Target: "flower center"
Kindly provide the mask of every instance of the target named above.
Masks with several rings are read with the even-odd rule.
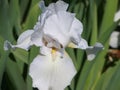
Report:
[[[55,54],[57,50],[55,49],[57,48],[52,48],[51,53],[54,54]]]
[[[57,56],[57,52],[56,54],[57,50],[57,49],[53,47],[52,48],[51,52],[52,56],[52,60],[55,61]]]

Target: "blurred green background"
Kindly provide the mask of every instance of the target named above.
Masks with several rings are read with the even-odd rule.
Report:
[[[120,58],[112,58],[112,61],[110,60],[108,55],[107,54],[109,50],[109,38],[111,34],[115,29],[118,25],[118,22],[114,22],[114,16],[116,12],[120,9],[120,1],[118,0],[63,0],[69,4],[68,12],[69,11],[75,13],[77,18],[83,23],[84,28],[82,36],[89,42],[89,45],[94,45],[96,41],[97,42],[101,42],[104,46],[104,50],[101,51],[93,61],[87,61],[85,51],[76,49],[72,49],[68,48],[66,49],[69,54],[73,60],[75,66],[78,72],[74,79],[73,80],[70,86],[67,87],[66,90],[120,90]],[[30,76],[28,75],[29,65],[33,59],[37,54],[39,49],[33,46],[28,52],[24,50],[20,49],[5,51],[3,49],[3,45],[5,40],[9,40],[12,44],[16,44],[16,41],[19,35],[24,31],[28,29],[32,29],[33,27],[36,23],[41,12],[39,8],[39,4],[40,0],[0,0],[0,90],[33,90],[32,86],[32,82]],[[47,5],[52,2],[56,2],[58,0],[45,0],[46,5]],[[36,89],[34,88],[34,90],[38,90]]]

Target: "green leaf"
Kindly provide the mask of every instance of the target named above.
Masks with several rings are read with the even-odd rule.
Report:
[[[18,67],[16,63],[9,59],[8,61],[7,59],[7,64],[6,71],[10,80],[12,84],[15,89],[13,90],[27,90],[27,88],[22,76]]]
[[[29,65],[33,60],[39,53],[40,47],[32,46],[30,50],[29,59]]]
[[[101,43],[105,43],[109,38],[111,34],[113,31],[113,29],[114,31],[120,21],[119,19],[118,21],[112,24],[102,35],[99,39],[101,42]]]
[[[82,19],[84,12],[84,5],[81,1],[80,3],[77,3],[74,7],[74,13],[75,13],[77,18],[81,20],[82,20]]]
[[[18,0],[11,0],[9,4],[8,12],[9,14],[9,18],[10,24],[12,27],[17,23],[18,25],[18,21],[20,24],[19,18],[20,20],[20,15],[19,2]]]
[[[85,54],[83,50],[78,49],[77,52],[76,61],[77,59],[77,66],[80,71],[81,68],[83,63],[82,63],[84,59],[84,54]]]
[[[32,4],[32,6],[28,15],[25,23],[23,24],[23,27],[25,31],[26,29],[33,29],[34,25],[35,25],[38,19],[38,17],[40,15],[40,12],[41,12],[40,8],[39,8],[39,3],[38,3],[34,5],[34,4]],[[33,3],[35,3],[34,1]],[[35,0],[34,0],[35,1]]]
[[[97,35],[98,34],[98,27],[97,27],[98,26],[97,23],[98,21],[97,21],[97,6],[95,2],[93,2],[93,0],[91,0],[91,2],[90,2],[90,7],[91,7],[91,9],[93,9],[91,10],[92,16],[91,18],[93,18],[93,20],[92,20],[92,32],[91,32],[91,40],[90,40],[90,45],[94,45],[96,43],[98,37],[97,37],[98,35]],[[94,10],[92,11],[92,10]]]
[[[30,2],[30,0],[20,0],[20,10],[21,18],[21,22],[24,18],[24,15],[26,15],[27,9],[29,8],[27,8]]]
[[[27,81],[26,85],[27,83],[27,90],[33,90],[32,87],[32,80],[30,76],[28,74],[27,78],[26,83]]]
[[[2,79],[4,71],[5,71],[6,61],[8,57],[9,51],[4,51],[3,48],[4,40],[0,35],[0,87],[1,85]]]
[[[78,70],[77,61],[76,63],[76,58],[75,54],[74,49],[70,48],[66,48],[66,52],[67,51],[69,56],[71,57],[74,64],[77,70]]]
[[[4,38],[8,40],[13,40],[12,30],[12,26],[10,26],[9,16],[7,15],[9,15],[8,10],[9,7],[8,2],[7,0],[1,0],[0,3],[0,35]]]
[[[19,0],[11,0],[9,3],[9,5],[8,12],[10,25],[12,29],[12,32],[11,30],[13,37],[14,35],[15,40],[17,37],[16,37],[20,32],[21,29],[20,22],[21,24],[20,19],[20,13]],[[16,36],[15,37],[15,35],[16,35]]]
[[[26,20],[26,17],[27,19],[30,13],[31,9],[32,8],[41,1],[39,0],[20,0],[20,6],[21,16],[21,20],[24,21]],[[23,21],[23,23],[24,23],[24,22]]]
[[[28,63],[28,52],[22,49],[18,48],[16,50],[12,50],[13,55],[17,58],[15,59],[18,59],[26,63]]]
[[[120,78],[120,70],[119,72],[120,68],[120,62],[118,62],[116,67],[118,68],[115,68],[113,72],[114,72],[109,82],[108,83],[107,87],[105,88],[108,90],[119,90],[120,88],[120,84],[119,86],[120,80],[119,76]],[[108,75],[109,75],[109,74],[108,73]],[[107,79],[107,76],[106,77]]]
[[[105,8],[104,9],[104,13],[101,25],[100,30],[100,37],[102,37],[103,33],[107,32],[105,31],[108,30],[109,27],[113,24],[114,16],[115,13],[117,9],[117,6],[118,0],[106,0]]]
[[[94,0],[90,0],[89,11],[88,22],[88,26],[86,24],[86,28],[87,27],[90,27],[85,29],[87,30],[83,31],[87,33],[83,35],[86,35],[87,39],[89,37],[90,33],[92,33],[91,38],[90,44],[93,45],[97,40],[97,29],[98,31],[97,26],[97,8],[96,4]],[[90,71],[96,60],[95,60],[91,62],[89,61],[85,61],[85,63],[82,69],[82,72],[80,74],[80,78],[79,76],[78,82],[76,88],[76,90],[81,90],[79,89],[84,90],[88,90],[89,88],[90,83],[89,85],[87,82],[91,83],[91,80],[90,82],[91,79],[88,79],[91,77],[92,78],[92,74],[91,76],[89,75],[92,71]],[[80,57],[79,61],[80,59],[79,63],[80,62],[79,64],[83,62],[82,61],[81,59],[83,58],[84,60],[83,55],[85,54],[80,52],[79,50],[77,57],[78,56],[79,59]],[[81,55],[79,54],[81,53]],[[82,57],[80,56],[82,55]]]
[[[111,85],[108,84],[113,84],[114,86],[114,90],[118,90],[120,89],[115,89],[115,88],[120,86],[116,84],[112,81],[115,77],[116,79],[116,73],[118,69],[119,71],[120,65],[120,61],[115,63],[117,64],[116,65],[112,67],[108,68],[108,70],[104,72],[100,78],[99,79],[99,80],[96,85],[94,89],[96,90],[100,89],[101,90],[107,90],[105,89],[110,90],[107,88],[111,88]],[[118,78],[119,79],[117,76],[117,82],[115,83],[119,83],[119,82]],[[113,90],[113,89],[112,88],[112,90]]]

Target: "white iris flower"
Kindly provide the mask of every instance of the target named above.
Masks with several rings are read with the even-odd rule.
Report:
[[[99,43],[95,43],[97,44],[93,47],[94,46],[88,46],[87,42],[81,36],[83,29],[82,23],[76,18],[75,19],[75,14],[71,13],[66,11],[68,7],[68,4],[60,0],[55,3],[51,3],[47,8],[44,4],[44,1],[41,1],[40,4],[40,8],[42,9],[42,13],[39,17],[38,21],[34,27],[34,29],[32,30],[28,30],[22,33],[18,39],[17,41],[17,45],[12,45],[10,42],[6,41],[5,40],[4,49],[7,50],[10,48],[16,48],[16,47],[28,50],[31,45],[35,45],[40,47],[40,55],[39,53],[30,65],[29,74],[32,78],[33,83],[33,87],[37,87],[40,90],[64,90],[70,83],[72,79],[75,75],[76,74],[76,70],[73,64],[71,59],[67,54],[65,51],[65,47],[70,46],[68,47],[76,48],[80,48],[86,50],[88,56],[88,60],[91,60],[95,58],[95,54],[104,47]]]

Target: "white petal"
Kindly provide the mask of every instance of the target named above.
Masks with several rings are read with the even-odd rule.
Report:
[[[44,0],[41,0],[39,5],[41,10],[43,11],[41,12],[45,12],[46,10],[46,9],[45,5]]]
[[[87,59],[91,61],[92,60],[93,60],[98,52],[102,49],[103,49],[103,45],[100,43],[96,43],[94,47],[92,47],[92,46],[87,48],[86,51],[87,55]]]
[[[40,30],[42,26],[41,27],[41,22],[39,20],[36,24],[35,26],[34,24],[34,29],[35,31]],[[40,16],[39,15],[39,17],[40,17]]]
[[[43,0],[41,0],[40,3],[40,5],[39,5],[42,10],[43,14],[42,12],[41,17],[40,15],[37,23],[34,27],[35,30],[39,30],[38,29],[42,27],[40,26],[43,26],[45,22],[46,19],[50,16],[54,14],[59,11],[66,11],[68,7],[68,4],[60,0],[55,3],[50,4],[48,7],[46,7]]]
[[[10,50],[8,49],[12,48],[12,44],[8,41],[6,40],[4,43],[4,50]]]
[[[62,58],[61,59],[59,55],[57,55],[55,60],[53,60],[51,55],[45,56],[38,55],[31,64],[30,67],[29,73],[32,78],[33,82],[33,87],[37,87],[40,90],[64,90],[64,88],[68,86],[68,84],[69,86],[72,79],[76,73],[76,71],[72,62],[70,58],[71,57],[65,56]]]
[[[75,17],[71,27],[70,32],[71,40],[70,45],[68,43],[68,45],[73,47],[73,48],[77,48],[86,49],[88,46],[87,41],[86,43],[86,39],[85,41],[81,36],[83,30],[83,26],[82,23],[77,19]]]
[[[19,44],[23,43],[23,41],[29,38],[30,40],[31,34],[35,31],[31,30],[26,30],[28,31],[23,32],[19,37],[17,41],[17,44]]]
[[[120,32],[116,31],[115,31],[111,34],[110,39],[110,46],[114,48],[117,48],[119,45],[118,41],[119,43],[119,38]]]
[[[70,31],[70,33],[72,37],[76,37],[77,35],[77,37],[81,35],[83,30],[83,26],[81,22],[76,18],[74,18],[74,22],[73,20],[71,28]]]
[[[120,9],[119,11],[115,13],[114,21],[116,22],[117,21],[120,19]],[[120,23],[119,24],[120,26]]]
[[[97,43],[94,47],[92,46],[88,46],[88,44],[86,40],[81,37],[82,32],[83,30],[83,26],[81,22],[75,18],[74,19],[74,20],[72,24],[72,26],[70,31],[71,39],[70,37],[71,41],[68,45],[69,47],[76,48],[85,49],[87,53],[87,56],[88,60],[93,60],[94,59],[96,54],[103,48],[103,45],[99,43]]]
[[[43,26],[44,26],[45,21],[52,13],[51,12],[47,10],[47,11],[41,14],[38,18],[38,22],[37,22],[35,26],[34,24],[34,30],[36,31],[40,30],[41,31]]]
[[[60,11],[66,11],[68,7],[68,4],[61,0],[60,0],[56,2],[56,7],[57,9],[55,10]]]
[[[32,32],[31,39],[32,43],[37,46],[42,46],[43,45],[43,41],[42,40],[43,34],[42,30],[36,30],[36,32],[35,30],[33,34]]]
[[[5,41],[4,45],[4,49],[7,50],[11,48],[13,48],[13,49],[17,47],[20,48],[27,50],[30,49],[28,48],[32,45],[31,38],[31,34],[35,31],[31,30],[26,30],[28,31],[23,32],[19,37],[17,41],[17,45],[12,45],[10,42],[6,41]]]
[[[67,45],[69,41],[70,38],[69,35],[70,28],[74,18],[74,15],[67,12],[63,12],[65,11],[61,12],[58,12],[58,13],[51,16],[46,20],[45,24],[43,29],[45,34],[50,36],[55,39],[58,40],[59,43],[63,45],[63,47]]]
[[[73,37],[71,38],[71,42],[67,45],[73,48],[77,48],[84,49],[88,48],[88,45],[86,40],[79,36],[77,38]]]
[[[81,38],[81,39],[78,45],[79,48],[84,49],[88,48],[88,45],[86,40]]]
[[[71,38],[71,42],[72,40],[71,44],[70,42],[68,46],[74,48],[76,48],[85,49],[87,54],[87,59],[89,60],[93,60],[98,52],[102,49],[103,49],[103,45],[100,43],[96,43],[95,46],[88,46],[87,41],[82,38],[74,39],[76,38]]]
[[[35,31],[31,30],[26,30],[28,31],[23,32],[19,37],[17,41],[17,45],[13,45],[13,47],[18,47],[23,49],[28,50],[29,48],[32,44],[31,39],[31,34]]]
[[[35,25],[34,29],[37,30],[41,29],[44,25],[47,18],[49,18],[53,13],[51,11],[47,10],[39,16],[38,20],[38,24]]]
[[[48,9],[52,11],[54,13],[61,11],[66,11],[68,7],[68,4],[63,1],[60,0],[55,3],[51,3],[48,7]]]
[[[47,55],[51,54],[51,48],[45,47],[47,46],[42,46],[40,49],[40,54]]]

